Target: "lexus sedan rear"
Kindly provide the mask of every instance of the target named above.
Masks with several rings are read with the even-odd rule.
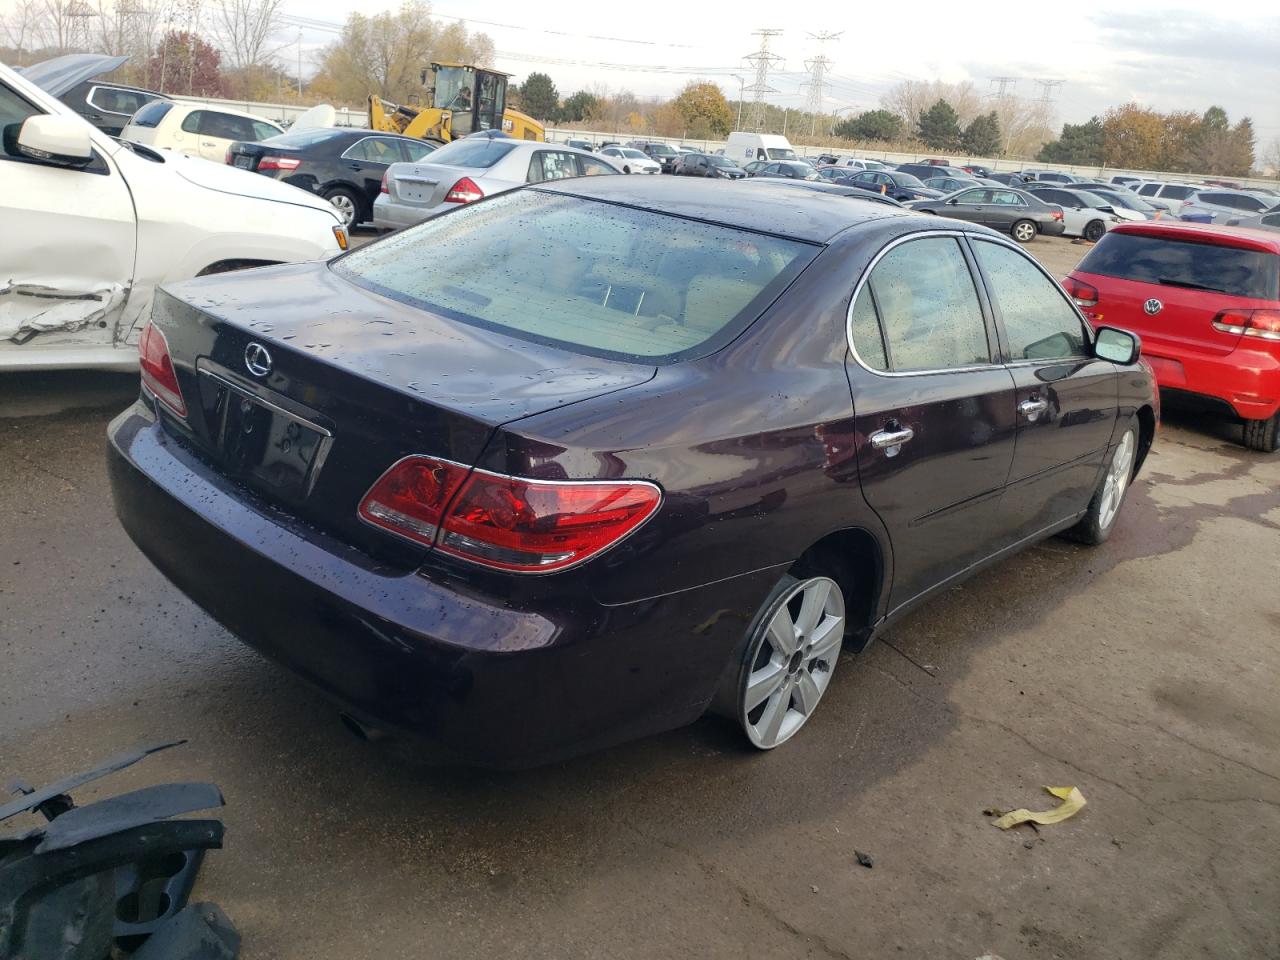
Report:
[[[983,228],[783,185],[723,183],[714,191],[687,177],[600,177],[523,189],[466,206],[325,264],[267,269],[179,285],[161,295],[141,343],[142,396],[109,427],[109,464],[117,513],[131,537],[162,572],[234,633],[327,691],[360,724],[419,731],[472,763],[521,766],[680,726],[711,710],[728,717],[755,748],[775,748],[806,727],[829,687],[847,637],[850,651],[932,594],[1027,544],[1062,531],[1091,544],[1107,538],[1156,429],[1154,389],[1131,334],[1104,328],[1095,336],[1061,287],[1011,241]]]

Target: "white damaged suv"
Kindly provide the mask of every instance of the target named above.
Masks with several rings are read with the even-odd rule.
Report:
[[[40,88],[11,69],[0,66],[0,369],[137,368],[136,342],[157,285],[199,275],[266,264],[328,258],[346,248],[347,237],[330,203],[295,187],[209,161],[127,144],[103,134],[57,99],[57,87]]]

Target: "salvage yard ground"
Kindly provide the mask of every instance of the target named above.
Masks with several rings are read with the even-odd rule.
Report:
[[[458,957],[978,958],[1265,957],[1280,956],[1280,593],[1280,459],[1240,449],[1237,426],[1172,410],[1109,542],[1096,550],[1053,539],[948,592],[859,656],[844,656],[824,706],[798,739],[770,755],[747,753],[736,730],[716,721],[525,774],[432,768],[393,743],[363,744],[347,734],[327,702],[235,641],[156,574],[115,523],[103,465],[104,426],[136,393],[136,377],[65,373],[0,376],[0,780],[48,781],[138,742],[188,736],[193,741],[84,792],[84,800],[162,780],[214,780],[226,793],[227,848],[209,856],[195,895],[218,902],[243,932],[245,960]],[[1052,806],[1041,785],[1079,786],[1089,806],[1062,825],[997,831],[982,810]],[[1086,248],[1042,239],[1030,247],[1060,277]],[[874,867],[858,866],[855,850],[872,854]]]

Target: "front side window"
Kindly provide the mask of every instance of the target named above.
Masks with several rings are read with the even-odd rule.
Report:
[[[368,137],[352,145],[342,154],[344,158],[372,163],[387,164],[399,161],[401,157],[400,145],[398,141],[385,138]]]
[[[1160,188],[1160,184],[1156,183],[1151,183],[1143,185],[1139,189],[1139,194],[1143,196],[1154,196]]]
[[[991,190],[976,189],[971,190],[967,190],[954,197],[955,202],[959,204],[974,205],[990,203]]]
[[[1053,360],[1087,355],[1087,340],[1081,319],[1067,301],[1060,286],[1049,279],[1026,255],[1003,244],[986,241],[974,241],[974,250],[986,277],[991,296],[1003,322],[1012,360]]]
[[[435,150],[434,145],[423,141],[417,141],[403,140],[398,142],[403,150],[405,159],[412,162],[420,161]]]
[[[594,355],[655,363],[673,362],[723,344],[753,322],[821,250],[817,245],[536,189],[506,193],[428,221],[344,257],[333,267],[339,274],[378,293],[477,326]]]
[[[264,121],[254,120],[248,121],[252,131],[252,138],[261,141],[280,135],[282,131],[278,127]]]
[[[618,172],[607,164],[593,158],[584,156],[577,156],[576,159],[580,169],[580,174],[584,176],[612,175]]]
[[[887,370],[902,373],[947,370],[991,363],[991,356],[984,321],[973,278],[957,240],[952,237],[928,237],[906,242],[890,250],[874,267],[859,297],[860,301],[869,294],[879,323]],[[861,342],[854,336],[861,357],[864,343],[874,359],[874,341],[867,330],[867,304],[855,303],[852,320],[863,324]]]

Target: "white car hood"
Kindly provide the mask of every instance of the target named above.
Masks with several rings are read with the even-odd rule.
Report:
[[[302,189],[258,174],[199,158],[163,151],[166,163],[178,177],[198,187],[223,193],[291,204],[326,211],[334,216],[335,223],[341,223],[337,213],[328,202]]]

